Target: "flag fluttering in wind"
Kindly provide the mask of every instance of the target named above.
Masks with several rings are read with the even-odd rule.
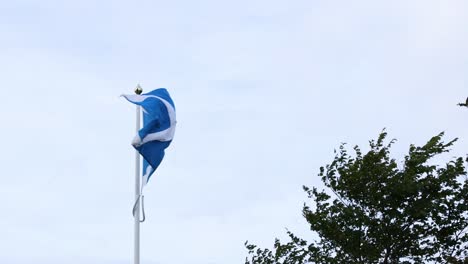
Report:
[[[170,144],[174,136],[176,124],[176,115],[174,102],[165,88],[159,88],[148,93],[131,95],[122,95],[131,103],[141,106],[143,114],[143,126],[139,131],[131,143],[135,148],[143,157],[143,185],[146,184],[151,176],[160,164],[165,154],[165,150]]]

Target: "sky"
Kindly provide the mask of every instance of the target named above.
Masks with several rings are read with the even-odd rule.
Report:
[[[166,86],[175,101],[178,121],[176,134],[163,162],[145,189],[146,222],[141,225],[141,263],[156,264],[242,264],[247,254],[243,244],[246,240],[264,247],[271,247],[276,237],[285,239],[286,228],[301,237],[314,238],[300,212],[307,198],[301,186],[323,188],[318,175],[319,167],[333,161],[333,152],[342,142],[363,147],[386,127],[390,138],[398,139],[393,150],[394,158],[402,160],[410,144],[420,145],[443,130],[447,140],[460,137],[451,153],[442,160],[466,155],[468,147],[468,110],[455,106],[468,97],[468,2],[461,0],[336,1],[332,0],[296,1],[259,0],[215,1],[90,1],[15,0],[2,2],[0,6],[0,79],[3,98],[0,108],[2,148],[0,152],[0,264],[131,263],[133,258],[133,231],[134,151],[130,144],[135,132],[135,107],[118,96],[132,91],[138,82],[147,91]]]

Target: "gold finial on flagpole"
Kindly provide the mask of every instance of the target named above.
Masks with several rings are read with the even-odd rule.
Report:
[[[135,89],[135,93],[139,95],[143,92],[143,90],[140,85],[141,84],[137,84],[137,85]]]

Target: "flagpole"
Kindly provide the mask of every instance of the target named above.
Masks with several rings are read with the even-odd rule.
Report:
[[[140,154],[136,150],[135,159],[135,197],[136,209],[134,215],[134,264],[140,264],[140,199],[140,191],[141,193],[140,182],[141,177],[140,170]],[[140,122],[141,116],[141,111],[140,106],[136,105],[136,134],[140,130],[141,120]],[[135,90],[135,94],[142,94],[142,89],[139,84],[138,84]]]

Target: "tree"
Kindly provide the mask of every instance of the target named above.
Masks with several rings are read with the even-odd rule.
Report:
[[[468,107],[468,98],[467,96],[465,103],[459,103],[456,105],[463,107]]]
[[[354,155],[348,154],[345,144],[341,145],[331,164],[320,168],[320,177],[328,191],[303,186],[304,190],[312,201],[312,205],[304,204],[303,215],[314,232],[318,235],[317,240],[309,242],[288,231],[289,242],[283,243],[276,238],[273,249],[262,249],[246,242],[249,255],[246,259],[245,264],[265,264],[282,263],[287,264],[322,263],[468,263],[468,184],[465,160],[461,157],[455,158],[442,165],[435,165],[432,159],[447,151],[458,139],[446,143],[442,141],[443,133],[432,138],[422,147],[411,145],[400,167],[395,159],[390,157],[390,149],[395,140],[384,143],[387,134],[384,130],[377,139],[369,141],[370,149],[365,155],[358,146],[354,147]]]

